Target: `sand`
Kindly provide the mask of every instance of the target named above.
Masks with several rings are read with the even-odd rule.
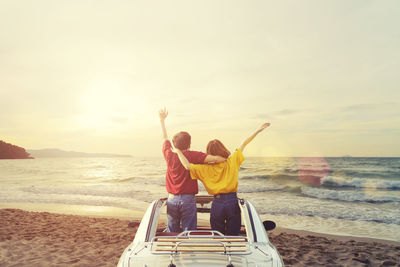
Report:
[[[67,215],[44,212],[32,212],[15,209],[0,209],[0,266],[116,266],[120,256],[125,248],[134,239],[134,232],[127,227],[128,219],[97,218],[73,215]],[[279,228],[269,233],[272,243],[276,246],[283,258],[286,266],[400,266],[400,243],[389,241],[350,237],[344,237],[312,233]]]
[[[339,236],[315,233],[304,231],[299,231],[288,229],[279,229],[279,228],[268,234],[270,239],[282,256],[286,266],[400,266],[400,243],[392,241],[381,240],[366,238]]]

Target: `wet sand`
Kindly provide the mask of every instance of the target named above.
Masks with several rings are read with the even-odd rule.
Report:
[[[116,266],[120,256],[125,248],[134,238],[134,233],[127,226],[129,220],[108,218],[100,218],[42,212],[32,212],[15,209],[0,209],[0,266]],[[269,234],[271,241],[277,248],[282,256],[286,266],[400,266],[400,243],[390,241],[319,234],[309,232],[278,228]],[[141,218],[137,218],[138,223]]]

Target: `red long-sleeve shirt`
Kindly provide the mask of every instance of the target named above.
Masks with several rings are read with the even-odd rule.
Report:
[[[184,168],[179,159],[178,155],[172,151],[172,146],[170,141],[166,140],[163,145],[163,154],[167,164],[166,181],[166,187],[168,192],[172,194],[198,194],[198,187],[197,180],[193,180],[190,176],[190,172]],[[183,153],[190,163],[199,164],[203,164],[207,154],[197,151],[192,151],[188,150],[183,152]]]

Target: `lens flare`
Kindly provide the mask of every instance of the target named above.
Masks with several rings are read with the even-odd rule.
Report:
[[[322,184],[323,178],[327,176],[331,170],[330,166],[324,157],[303,157],[297,159],[299,180],[302,182],[307,183],[314,185],[320,186]]]

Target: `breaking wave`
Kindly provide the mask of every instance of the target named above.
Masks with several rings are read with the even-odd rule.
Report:
[[[344,177],[334,176],[328,176],[321,179],[323,187],[339,188],[342,187],[347,188],[345,187],[356,188],[365,188],[393,190],[400,190],[400,181],[384,179],[357,178]]]
[[[314,187],[302,187],[301,190],[302,194],[312,197],[322,199],[337,200],[341,201],[354,202],[368,202],[373,203],[396,202],[400,202],[400,197],[387,195],[387,191],[366,191],[362,190],[358,191],[352,190],[335,190],[325,189]]]

